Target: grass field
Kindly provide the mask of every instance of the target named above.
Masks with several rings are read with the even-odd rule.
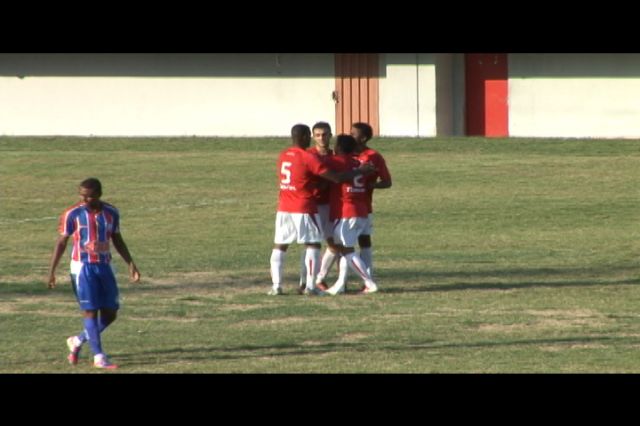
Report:
[[[369,144],[383,153],[393,176],[393,188],[375,192],[374,274],[382,292],[374,295],[313,298],[294,294],[300,247],[291,246],[286,263],[287,295],[276,298],[265,296],[270,286],[269,265],[277,193],[275,174],[276,154],[288,144],[287,139],[155,138],[2,138],[0,144],[0,373],[93,373],[87,346],[77,367],[67,366],[65,338],[81,329],[81,318],[67,278],[69,246],[58,270],[58,289],[46,290],[45,277],[55,238],[58,214],[77,200],[77,183],[91,175],[102,179],[105,199],[121,210],[123,235],[144,277],[140,285],[128,284],[122,259],[116,257],[122,302],[119,320],[103,334],[103,346],[124,373],[362,373],[527,373],[640,372],[640,271],[638,260],[640,253],[640,142],[627,140],[449,139],[375,139]]]

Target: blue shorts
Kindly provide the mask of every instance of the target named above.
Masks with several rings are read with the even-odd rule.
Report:
[[[71,281],[75,296],[82,310],[98,310],[103,308],[116,310],[119,309],[119,293],[114,273],[110,264],[94,264],[88,263],[72,262],[71,271]]]

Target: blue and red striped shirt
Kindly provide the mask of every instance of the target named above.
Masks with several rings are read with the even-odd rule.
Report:
[[[68,208],[60,217],[59,230],[60,235],[67,236],[73,236],[73,248],[71,256],[72,260],[87,263],[110,263],[111,257],[109,241],[113,233],[119,233],[119,212],[115,207],[107,203],[102,202],[102,210],[97,212],[91,212],[83,201]]]

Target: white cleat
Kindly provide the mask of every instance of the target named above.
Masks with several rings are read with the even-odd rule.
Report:
[[[345,292],[345,286],[340,286],[334,285],[328,289],[327,292],[329,294],[333,296],[335,296],[339,294],[344,294]]]
[[[363,294],[367,294],[374,293],[378,292],[378,288],[377,285],[374,284],[370,286],[366,286],[361,292]]]
[[[307,288],[306,287],[303,293],[303,294],[307,296],[325,296],[326,294],[327,293],[323,291],[318,288],[315,288],[311,290]]]
[[[279,287],[276,289],[272,288],[266,295],[273,296],[283,295],[283,291],[281,287]]]

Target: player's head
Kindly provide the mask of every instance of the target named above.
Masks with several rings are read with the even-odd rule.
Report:
[[[336,143],[335,145],[337,154],[352,154],[355,150],[357,142],[353,136],[345,134],[339,134],[336,139]]]
[[[332,136],[331,126],[326,122],[316,122],[312,128],[312,136],[317,146],[321,146],[327,148],[329,147],[330,140]]]
[[[79,190],[79,194],[82,200],[87,204],[91,206],[97,205],[102,194],[102,186],[100,181],[96,178],[88,178],[80,183]]]
[[[367,123],[361,122],[352,123],[351,134],[356,140],[359,145],[365,145],[371,139],[373,135],[373,130],[371,126]]]
[[[311,133],[310,129],[307,125],[303,124],[297,124],[292,127],[291,132],[291,137],[294,144],[302,148],[308,148],[310,144],[311,137]]]

